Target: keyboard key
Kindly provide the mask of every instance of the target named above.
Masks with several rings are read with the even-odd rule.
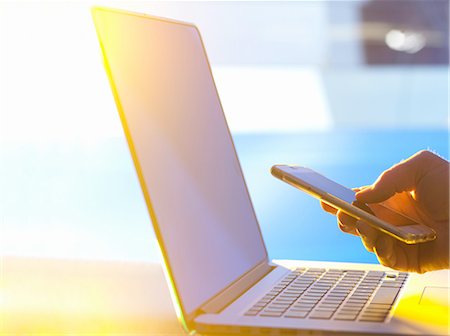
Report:
[[[326,297],[323,302],[328,302],[332,303],[333,302],[342,303],[345,299],[346,298],[332,297]]]
[[[354,294],[350,296],[350,299],[363,299],[367,301],[368,299],[371,295],[358,294]]]
[[[312,283],[301,282],[297,282],[295,281],[291,283],[288,288],[306,288],[310,286],[311,284]]]
[[[326,291],[308,291],[304,293],[303,296],[308,297],[323,297],[326,293]]]
[[[301,296],[303,297],[301,298],[320,298],[324,296],[324,294],[319,292],[307,292]]]
[[[361,284],[377,284],[381,281],[378,279],[377,279],[364,278],[361,282]]]
[[[398,288],[402,287],[403,284],[401,283],[397,283],[391,282],[393,283],[385,283],[387,282],[381,284],[382,289],[383,288],[387,287],[394,288]]]
[[[353,288],[354,287],[347,287],[336,285],[338,286],[336,286],[332,289],[331,289],[330,293],[346,293],[350,292]]]
[[[389,310],[382,311],[382,310],[377,311],[371,310],[365,310],[362,315],[365,316],[384,316],[388,315],[389,311]]]
[[[352,308],[344,307],[339,310],[340,313],[353,314],[358,314],[361,310],[361,308],[355,308],[357,307]]]
[[[275,308],[279,307],[280,308],[286,308],[290,306],[290,304],[288,303],[274,303],[270,304],[266,307],[273,308],[271,307]]]
[[[386,276],[386,278],[396,279],[397,278],[397,274],[393,273],[387,273]]]
[[[353,285],[357,284],[359,280],[357,279],[354,280],[350,279],[343,279],[338,283],[343,284],[348,284]]]
[[[310,314],[309,318],[314,319],[330,319],[334,312],[332,311],[327,311],[317,310],[319,311],[314,311]]]
[[[352,321],[356,319],[357,315],[353,314],[338,314],[336,315],[335,315],[334,319],[339,320],[343,320]]]
[[[355,287],[352,285],[341,285],[340,282],[335,288],[334,286],[333,290],[345,290],[350,291]]]
[[[360,321],[365,322],[384,322],[385,318],[383,317],[362,317],[358,320]]]
[[[290,309],[301,310],[309,310],[316,306],[316,304],[311,304],[307,305],[303,304],[299,305],[295,304],[290,307]]]
[[[335,293],[331,293],[330,295],[330,293],[323,299],[326,300],[343,300],[349,295],[347,294],[342,294],[340,295]]]
[[[367,308],[376,309],[389,309],[393,306],[390,304],[378,304],[371,302],[367,307]]]
[[[305,318],[308,314],[310,312],[304,311],[288,311],[284,316],[284,317],[291,318]]]
[[[399,292],[400,288],[392,288],[388,287],[386,288],[380,287],[373,298],[371,302],[371,303],[376,304],[392,304],[395,300]]]
[[[263,299],[271,299],[277,295],[278,295],[279,292],[270,292],[264,296]]]
[[[324,280],[331,280],[335,281],[341,277],[341,275],[339,274],[333,274],[325,273],[327,274],[323,275],[321,279]]]
[[[287,298],[293,297],[297,297],[299,296],[299,292],[297,291],[289,291],[281,293],[279,297],[289,297]]]
[[[373,293],[373,290],[372,289],[364,288],[360,288],[358,287],[355,291],[354,293]]]
[[[337,306],[330,306],[318,305],[316,308],[316,310],[321,311],[326,311],[335,312],[337,310]]]
[[[364,316],[385,316],[389,314],[389,312],[388,310],[384,311],[368,311],[366,310],[362,312],[363,317]]]
[[[324,298],[323,297],[323,301],[328,302],[340,302],[344,301],[346,297],[344,296],[329,296],[329,295]]]
[[[320,298],[300,298],[300,300],[296,302],[301,303],[311,303],[315,304],[320,301]]]
[[[337,301],[332,301],[324,300],[320,302],[321,305],[336,306],[342,305],[341,304],[341,302]]]
[[[315,308],[318,310],[330,311],[335,312],[338,310],[339,306],[329,306],[323,305],[319,305]]]
[[[372,318],[379,319],[383,319],[383,320],[387,317],[388,313],[363,313],[360,318],[361,319],[368,319]]]
[[[263,312],[259,314],[259,316],[268,317],[279,317],[284,313],[280,312],[267,312],[263,311]]]
[[[320,287],[313,286],[311,287],[306,291],[311,292],[317,293],[315,292],[325,293],[329,290],[328,289]]]
[[[245,313],[243,314],[246,316],[254,316],[258,315],[259,311],[259,310],[257,311],[248,311]]]
[[[288,310],[292,311],[305,312],[309,312],[314,308],[312,307],[292,307]]]
[[[348,300],[349,303],[363,303],[367,302],[367,299],[363,298],[354,297],[350,297]]]
[[[341,307],[346,308],[360,308],[361,310],[362,306],[363,308],[365,304],[363,303],[355,304],[357,303],[346,303]]]
[[[304,290],[299,289],[289,288],[288,287],[285,291],[280,294],[281,295],[293,295],[300,294],[298,293]]]
[[[303,290],[309,287],[311,285],[307,285],[297,284],[294,283],[290,285],[287,289],[288,290]]]
[[[314,301],[298,301],[294,303],[293,306],[312,306],[316,305],[316,302]]]
[[[292,298],[279,296],[274,300],[277,302],[289,302],[293,301],[291,302],[295,301],[295,298]]]
[[[324,289],[328,289],[332,287],[333,285],[332,283],[328,284],[329,283],[315,283],[312,288]]]
[[[265,306],[264,311],[282,311],[286,310],[289,306],[279,306],[271,305],[266,307]]]

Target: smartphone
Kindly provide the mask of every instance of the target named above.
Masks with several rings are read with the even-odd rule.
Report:
[[[436,238],[436,234],[434,230],[416,221],[382,205],[378,204],[375,206],[379,207],[382,206],[383,217],[391,219],[392,223],[386,221],[379,218],[374,210],[374,206],[360,203],[356,200],[354,191],[339,184],[308,168],[292,165],[276,165],[271,168],[272,175],[285,182],[305,192],[331,206],[341,210],[347,214],[355,218],[366,221],[369,225],[399,240],[408,244],[414,244],[431,241]]]

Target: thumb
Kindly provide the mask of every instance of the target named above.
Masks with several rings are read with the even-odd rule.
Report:
[[[366,203],[379,203],[388,199],[397,193],[414,190],[418,182],[422,176],[428,160],[428,156],[433,154],[431,152],[425,151],[421,151],[409,158],[395,165],[381,174],[372,186],[363,189],[356,193],[356,200]]]

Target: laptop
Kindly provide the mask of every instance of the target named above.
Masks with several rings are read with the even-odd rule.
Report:
[[[343,334],[448,335],[448,270],[419,275],[393,271],[380,265],[292,260],[270,261],[214,82],[211,70],[198,29],[192,24],[140,14],[105,8],[93,8],[92,12],[106,70],[143,193],[162,254],[168,282],[179,319],[188,332],[231,334],[235,333],[250,334]]]

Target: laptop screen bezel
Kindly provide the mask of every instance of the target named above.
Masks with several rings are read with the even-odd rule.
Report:
[[[161,254],[163,258],[163,267],[175,307],[178,318],[186,329],[192,329],[192,324],[194,319],[201,311],[201,307],[215,297],[219,295],[227,289],[238,282],[244,277],[263,264],[268,264],[269,262],[267,250],[259,224],[257,225],[264,250],[264,258],[258,262],[250,269],[198,307],[195,311],[188,313],[184,308],[182,299],[177,288],[176,280],[173,275],[163,238],[160,231],[157,218],[152,205],[150,194],[147,188],[136,152],[132,137],[129,130],[125,113],[122,107],[109,64],[108,60],[99,29],[97,31],[97,35],[102,53],[104,65],[117,108],[132,158],[150,217]],[[159,21],[194,28],[200,40],[203,54],[207,63],[217,97],[219,98],[217,87],[212,72],[211,67],[199,29],[194,24],[135,12],[104,7],[93,7],[91,10],[95,26],[97,28],[96,15],[105,12]],[[224,119],[236,159],[239,164],[240,173],[243,179],[245,189],[251,205],[255,217],[257,219],[242,169],[237,154],[234,142],[228,125],[225,118],[221,101],[218,99],[220,105],[221,115]]]

